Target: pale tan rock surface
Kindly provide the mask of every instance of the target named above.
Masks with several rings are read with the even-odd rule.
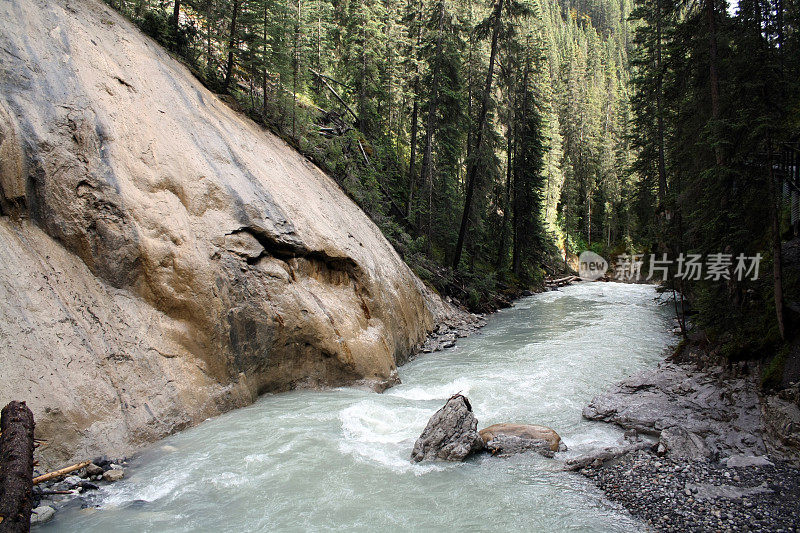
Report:
[[[540,441],[545,444],[553,452],[559,451],[561,440],[557,432],[550,428],[545,426],[524,424],[500,423],[489,426],[479,431],[479,435],[488,447],[493,440],[500,438],[516,438],[528,441]]]
[[[417,279],[374,225],[329,177],[277,138],[233,112],[195,80],[187,70],[115,12],[96,0],[60,2],[16,0],[0,3],[0,368],[0,405],[14,399],[25,400],[35,413],[38,436],[49,440],[44,459],[51,464],[105,453],[115,457],[220,412],[252,402],[259,393],[308,386],[392,378],[396,366],[450,310]]]

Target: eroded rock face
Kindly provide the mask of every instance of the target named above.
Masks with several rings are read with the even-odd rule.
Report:
[[[464,396],[456,395],[448,400],[446,404],[433,415],[415,444],[411,456],[412,462],[418,462],[426,460],[462,461],[472,454],[483,449],[484,443],[477,430],[477,420],[474,415],[468,400]]]
[[[615,423],[624,428],[659,437],[658,450],[678,458],[691,459],[723,459],[734,454],[761,455],[766,452],[756,382],[742,378],[722,380],[719,371],[697,371],[687,366],[671,363],[662,363],[658,368],[640,373],[628,378],[608,393],[596,397],[583,411],[584,418]]]
[[[529,451],[535,451],[543,455],[552,457],[555,452],[566,450],[557,432],[548,427],[537,425],[501,423],[482,429],[479,433],[486,447],[493,455],[506,456]]]
[[[100,1],[47,2],[20,0],[0,4],[0,251],[0,403],[25,399],[35,414],[39,436],[50,441],[44,461],[61,462],[104,454],[125,456],[138,446],[253,400],[261,392],[361,380],[381,382],[393,379],[396,366],[450,310],[410,272],[378,229],[331,179],[281,141],[230,110],[158,46]]]
[[[796,384],[781,391],[777,394],[764,396],[761,405],[765,431],[765,438],[768,451],[800,465],[800,384]]]

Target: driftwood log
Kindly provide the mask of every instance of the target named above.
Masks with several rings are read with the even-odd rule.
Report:
[[[64,476],[72,472],[79,470],[88,466],[92,461],[84,461],[52,472],[44,474],[33,479],[33,484],[37,484],[57,478]]]
[[[578,276],[571,275],[569,276],[557,279],[545,279],[545,285],[549,287],[560,287],[571,284],[573,282],[581,280]]]
[[[0,412],[0,486],[0,533],[29,532],[32,507],[34,432],[34,419],[31,411],[24,402],[12,401]]]

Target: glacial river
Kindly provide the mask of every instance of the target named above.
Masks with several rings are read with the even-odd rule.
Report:
[[[94,507],[64,509],[40,531],[151,532],[290,531],[479,531],[639,531],[643,526],[610,501],[581,476],[560,471],[561,461],[528,454],[510,458],[476,457],[462,464],[409,463],[410,451],[430,416],[455,392],[468,395],[481,428],[499,422],[537,423],[555,428],[569,448],[562,458],[621,440],[621,430],[581,419],[581,410],[593,397],[630,373],[657,364],[669,342],[670,306],[656,304],[657,293],[651,286],[608,283],[583,283],[520,300],[514,307],[490,316],[488,325],[450,350],[422,356],[399,369],[402,384],[380,394],[349,388],[320,391],[300,391],[264,396],[252,405],[210,420],[156,444],[131,461],[124,480],[102,488],[93,499]]]

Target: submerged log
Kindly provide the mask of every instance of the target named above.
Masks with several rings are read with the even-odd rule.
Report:
[[[28,532],[30,528],[30,521],[32,509],[32,489],[34,438],[34,416],[24,402],[12,401],[0,413],[0,480],[0,532],[7,533]]]

